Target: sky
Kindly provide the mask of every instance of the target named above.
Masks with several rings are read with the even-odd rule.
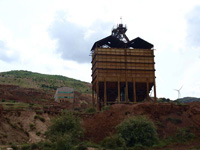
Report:
[[[0,72],[15,70],[25,70],[47,74],[62,75],[91,83],[91,59],[90,52],[91,48],[95,42],[110,35],[112,28],[121,22],[120,17],[122,17],[122,23],[127,25],[128,29],[126,35],[131,39],[139,37],[154,45],[155,52],[156,84],[158,97],[164,97],[172,99],[178,98],[178,92],[173,89],[180,89],[181,97],[200,97],[200,0],[139,0],[125,0],[121,1],[117,0],[32,0],[0,0]]]

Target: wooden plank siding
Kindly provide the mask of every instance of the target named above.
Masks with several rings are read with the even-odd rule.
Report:
[[[102,108],[101,107],[111,103],[135,102],[143,100],[145,98],[149,99],[149,92],[155,83],[155,73],[154,50],[150,49],[139,49],[117,48],[95,48],[92,54],[92,78],[93,90],[97,96],[95,101],[93,97],[93,102],[95,102],[98,110]],[[155,89],[154,87],[154,96],[156,93]]]

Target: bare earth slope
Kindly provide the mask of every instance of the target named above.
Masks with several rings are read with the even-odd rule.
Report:
[[[151,119],[154,123],[161,138],[165,138],[165,137],[174,135],[177,131],[178,128],[188,128],[192,129],[195,134],[200,134],[200,102],[195,102],[185,105],[177,105],[170,103],[141,103],[130,105],[124,104],[120,104],[112,105],[110,109],[106,111],[96,114],[92,117],[84,119],[84,127],[86,131],[85,136],[86,139],[98,142],[104,139],[105,137],[115,133],[115,127],[126,118],[136,115],[144,115]]]

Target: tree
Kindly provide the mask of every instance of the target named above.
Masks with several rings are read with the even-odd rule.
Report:
[[[75,117],[72,113],[69,112],[65,114],[63,113],[61,116],[54,119],[53,118],[53,123],[49,128],[47,132],[47,137],[53,142],[64,142],[62,141],[70,138],[72,144],[76,144],[82,136],[83,134],[83,130],[81,126],[79,118]],[[63,137],[63,140],[60,140],[62,139]]]
[[[154,125],[153,122],[144,117],[139,116],[137,117],[130,118],[126,120],[119,124],[116,128],[119,136],[121,136],[125,141],[127,146],[129,147],[133,147],[136,145],[151,146],[157,142],[158,140],[158,136]]]

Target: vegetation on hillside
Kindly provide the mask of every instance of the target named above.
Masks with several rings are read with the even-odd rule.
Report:
[[[200,98],[190,97],[183,97],[185,98],[180,98],[176,100],[176,102],[185,103],[193,102],[198,101],[200,101]]]
[[[171,102],[178,103],[187,103],[200,101],[200,98],[192,97],[186,97],[180,98],[176,100],[170,100],[169,98],[165,98],[164,97],[160,98],[156,101],[160,103],[166,102],[165,103]]]
[[[8,72],[4,72],[0,73],[0,84],[14,85],[26,88],[44,89],[49,90],[55,90],[59,87],[63,87],[65,86],[74,88],[76,92],[77,91],[83,93],[91,93],[90,84],[86,82],[84,82],[63,76],[59,75],[49,75],[31,72],[29,71],[10,71]]]
[[[120,137],[122,137],[125,141],[126,145],[129,147],[133,147],[137,145],[150,146],[154,145],[158,140],[158,135],[156,131],[156,129],[152,121],[151,121],[144,117],[140,116],[136,117],[130,118],[124,121],[116,127],[118,133]]]

